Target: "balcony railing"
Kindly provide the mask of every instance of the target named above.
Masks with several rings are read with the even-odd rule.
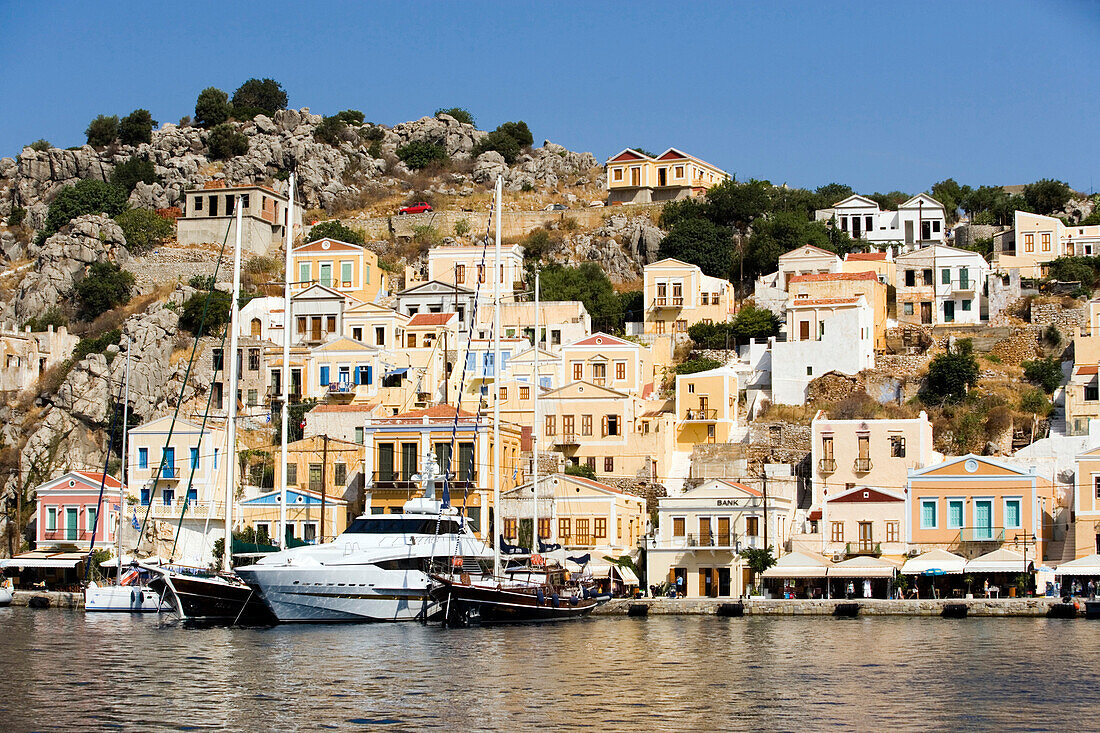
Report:
[[[683,297],[661,297],[659,296],[654,299],[653,308],[683,308]]]
[[[328,384],[328,391],[330,394],[343,395],[349,395],[354,393],[355,384],[345,381],[340,381],[338,382],[333,382]]]
[[[552,443],[556,445],[570,446],[573,445],[579,445],[580,441],[578,437],[575,433],[564,433],[560,435],[552,437]]]
[[[1005,538],[1005,527],[965,527],[960,529],[960,542],[965,543],[971,543],[990,542],[1003,543]]]
[[[373,488],[384,490],[405,490],[409,491],[421,489],[421,482],[413,479],[412,476],[417,474],[417,471],[410,472],[394,471],[374,471],[371,477],[371,481]],[[477,480],[477,471],[462,471],[459,477],[451,474],[448,485],[452,488],[473,488]]]
[[[687,534],[687,547],[731,547],[735,545],[736,535],[731,532],[721,533],[711,533]]]
[[[717,408],[692,408],[686,410],[685,421],[717,421]]]
[[[872,468],[872,462],[870,458],[855,458],[853,465],[854,471],[858,473],[868,473]]]
[[[61,528],[52,530],[47,529],[43,533],[44,540],[55,541],[82,542],[90,541],[93,533],[89,530],[81,529],[69,529]],[[97,533],[97,540],[103,539],[103,532]]]
[[[823,458],[818,461],[819,471],[826,473],[832,473],[836,471],[836,463],[835,459],[829,458]]]
[[[149,512],[153,518],[169,518],[178,519],[181,515],[190,518],[224,518],[224,502],[216,502],[193,500],[186,502],[186,513],[184,509],[185,503],[185,498],[173,498],[166,504],[159,495],[153,499]]]
[[[593,384],[600,386],[606,386],[607,380],[605,376],[594,376],[592,380]]]
[[[850,542],[846,544],[846,555],[851,556],[868,555],[877,557],[881,555],[881,543],[868,540],[861,540],[854,543]]]

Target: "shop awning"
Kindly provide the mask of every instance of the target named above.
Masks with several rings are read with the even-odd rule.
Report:
[[[831,562],[822,556],[799,552],[792,552],[779,558],[776,564],[762,573],[763,578],[824,578],[832,564]]]
[[[867,556],[859,556],[844,561],[833,566],[828,569],[828,577],[860,579],[871,578],[892,578],[895,574],[897,567],[894,563],[878,558]]]
[[[87,556],[76,553],[62,553],[48,556],[44,556],[40,553],[28,553],[28,554],[7,559],[0,560],[0,569],[13,568],[74,568]]]
[[[967,561],[962,557],[940,549],[933,549],[906,561],[901,568],[900,573],[907,575],[932,574],[962,574]]]
[[[1034,565],[1031,561],[1027,561],[1026,565],[1022,554],[1006,548],[1002,548],[988,553],[966,563],[964,570],[968,573],[1018,573],[1030,571]]]
[[[397,368],[385,372],[385,377],[389,377],[397,375],[405,375],[409,370],[409,368]]]
[[[614,565],[604,565],[590,565],[588,568],[594,578],[605,578],[609,577],[613,574],[619,578],[625,585],[639,585],[640,582],[636,574],[630,568]]]
[[[1100,576],[1100,554],[1093,554],[1088,556],[1064,563],[1058,566],[1054,571],[1055,575],[1068,576]]]

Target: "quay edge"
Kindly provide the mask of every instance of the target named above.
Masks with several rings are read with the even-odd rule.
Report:
[[[859,603],[859,616],[941,616],[945,605],[964,604],[968,609],[968,617],[1045,617],[1061,599],[1041,597],[1037,598],[895,600],[877,599],[836,599],[832,600],[778,599],[747,599],[741,600],[728,598],[684,599],[656,598],[628,599],[614,599],[596,608],[592,615],[627,615],[631,606],[644,605],[647,609],[646,615],[717,615],[719,607],[741,602],[745,616],[833,616],[837,605]],[[1085,610],[1082,602],[1078,615],[1083,619]]]

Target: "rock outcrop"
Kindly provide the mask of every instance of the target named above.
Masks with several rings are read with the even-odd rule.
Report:
[[[5,314],[20,322],[34,316],[40,316],[57,304],[61,297],[68,293],[94,262],[109,261],[124,264],[129,258],[124,235],[117,223],[104,215],[86,215],[73,220],[66,229],[52,236],[39,246],[31,244],[27,252],[35,261],[35,267],[22,280],[12,300],[5,310]]]
[[[628,282],[642,278],[643,266],[657,260],[658,247],[665,234],[646,217],[631,217],[616,215],[609,218],[606,224],[589,233],[574,235],[564,240],[562,247],[549,255],[550,260],[560,264],[571,264],[587,261],[594,261],[604,270],[611,281],[617,283]]]

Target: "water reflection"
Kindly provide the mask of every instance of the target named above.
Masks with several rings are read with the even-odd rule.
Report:
[[[587,728],[605,730],[800,730],[835,726],[858,730],[967,728],[1013,730],[1055,727],[1057,721],[1090,721],[1094,712],[1092,663],[1100,649],[1095,624],[1042,619],[761,618],[721,619],[711,617],[597,618],[561,625],[441,631],[412,624],[363,626],[286,626],[260,630],[188,629],[147,616],[85,615],[81,612],[0,609],[0,654],[8,674],[0,690],[0,729],[245,730],[344,729],[363,727],[533,730]]]

